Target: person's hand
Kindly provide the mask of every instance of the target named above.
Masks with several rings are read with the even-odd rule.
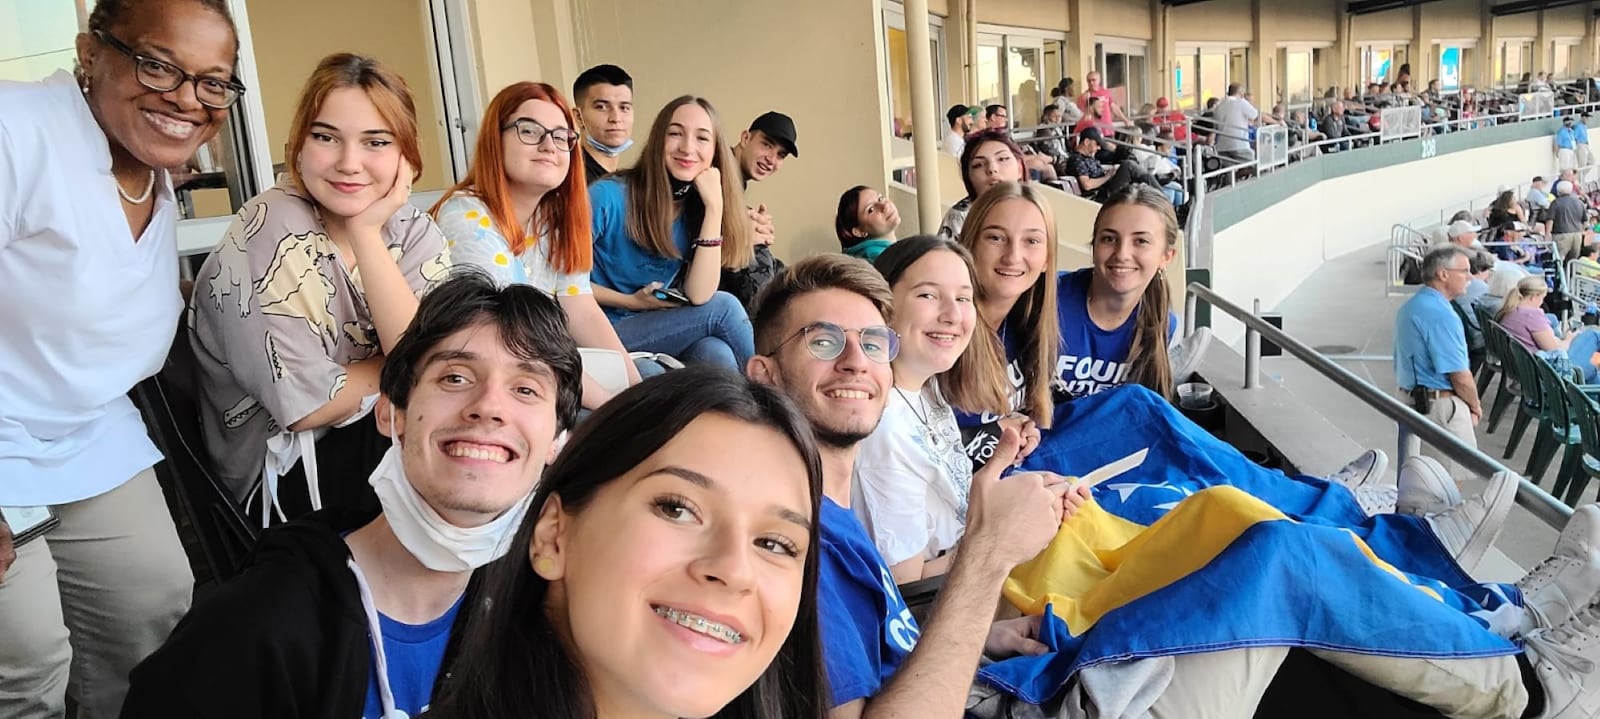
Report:
[[[722,208],[722,175],[720,170],[714,167],[708,167],[695,178],[693,183],[707,211],[720,213]]]
[[[963,542],[966,554],[984,557],[1007,570],[1036,556],[1054,537],[1060,526],[1060,495],[1045,485],[1051,474],[1033,472],[1021,473],[1002,479],[1001,472],[1014,462],[1022,440],[1014,429],[1004,429],[992,457],[972,478],[968,514],[968,528]]]
[[[399,163],[393,185],[387,193],[358,215],[349,220],[352,227],[377,231],[409,201],[413,176],[409,162],[402,158]]]
[[[1070,519],[1087,503],[1091,501],[1091,489],[1088,485],[1073,483],[1062,496],[1061,507],[1061,521],[1064,522]]]
[[[1006,620],[997,621],[992,624],[984,645],[984,654],[996,660],[1020,655],[1031,656],[1041,655],[1049,651],[1048,646],[1039,641],[1042,618],[1038,614]]]
[[[1013,465],[1018,465],[1037,448],[1041,438],[1041,433],[1034,421],[1028,416],[1018,413],[1013,413],[999,420],[1001,428],[1011,428],[1018,432],[1022,442]]]
[[[0,585],[4,582],[5,576],[10,566],[15,562],[17,555],[13,539],[13,535],[7,523],[0,519]]]
[[[659,282],[652,282],[642,287],[631,295],[632,298],[629,309],[640,312],[676,308],[681,304],[655,297],[653,293],[664,286]]]
[[[775,234],[772,219],[764,203],[754,208],[749,209],[748,214],[754,235],[754,245],[773,245]]]
[[[1473,426],[1478,425],[1481,420],[1482,413],[1481,406],[1468,408],[1470,413]]]

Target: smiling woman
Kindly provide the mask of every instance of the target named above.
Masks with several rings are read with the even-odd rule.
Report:
[[[289,148],[290,179],[246,202],[201,269],[190,305],[189,326],[200,373],[201,420],[207,447],[222,480],[242,503],[262,486],[261,513],[265,524],[281,478],[289,478],[290,515],[322,505],[374,506],[370,488],[362,481],[374,467],[385,446],[367,415],[377,391],[379,369],[416,311],[419,295],[446,276],[450,263],[445,240],[431,219],[408,203],[411,183],[420,170],[415,105],[404,80],[371,58],[339,53],[323,59],[308,81],[296,111]],[[319,488],[317,447],[324,447],[322,469],[341,481]]]
[[[729,717],[741,719],[821,719],[827,694],[822,672],[815,591],[821,468],[811,427],[782,393],[724,370],[692,367],[657,377],[620,394],[584,423],[545,474],[507,557],[492,568],[483,602],[476,603],[452,682],[428,714],[443,719],[480,719],[525,715],[535,706],[540,717]],[[734,445],[740,452],[706,451]]]

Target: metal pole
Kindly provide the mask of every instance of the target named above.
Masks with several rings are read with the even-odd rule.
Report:
[[[1187,293],[1185,301],[1184,324],[1184,337],[1186,338],[1194,334],[1196,327],[1196,315],[1198,307],[1198,297],[1191,293]]]
[[[1449,458],[1480,477],[1488,477],[1500,471],[1516,473],[1477,448],[1470,446],[1454,435],[1380,389],[1258,317],[1254,316],[1199,283],[1191,283],[1187,290],[1218,310],[1236,318],[1332,381],[1338,386],[1397,423],[1406,431],[1443,452]],[[1517,495],[1517,502],[1552,528],[1563,528],[1573,510],[1523,477]]]
[[[1261,334],[1251,323],[1246,322],[1245,389],[1255,389],[1260,387],[1259,367],[1260,363],[1260,348]],[[1262,310],[1259,298],[1254,301],[1252,316],[1258,319]]]
[[[941,220],[939,191],[940,183],[938,163],[939,141],[942,134],[933,86],[934,71],[931,55],[928,6],[927,0],[907,0],[904,5],[908,52],[914,151],[918,190],[918,215],[921,228],[937,228]]]

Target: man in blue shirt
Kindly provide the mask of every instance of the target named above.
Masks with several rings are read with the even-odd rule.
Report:
[[[1576,150],[1576,132],[1574,128],[1576,124],[1576,116],[1571,114],[1563,116],[1562,126],[1555,131],[1554,142],[1556,148],[1558,169],[1563,170],[1575,169],[1578,165]]]
[[[1447,245],[1432,250],[1423,258],[1422,269],[1425,284],[1397,313],[1394,340],[1394,371],[1402,394],[1416,409],[1472,447],[1477,446],[1473,428],[1481,418],[1481,406],[1469,365],[1468,349],[1463,324],[1450,303],[1464,293],[1471,278],[1469,254],[1459,246]],[[1402,459],[1418,452],[1420,441],[1402,430],[1399,452]],[[1453,477],[1457,474],[1452,463],[1430,446],[1421,449],[1423,453],[1443,463]]]

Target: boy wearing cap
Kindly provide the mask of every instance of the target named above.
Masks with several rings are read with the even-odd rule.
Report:
[[[764,180],[775,174],[789,157],[797,157],[797,133],[793,120],[785,114],[769,111],[757,117],[732,149],[738,162],[743,186],[747,189],[750,182]],[[746,209],[754,231],[755,255],[750,265],[738,270],[723,269],[719,289],[733,295],[748,308],[758,291],[785,267],[773,254],[771,248],[775,235],[772,219],[765,204]]]
[[[943,141],[943,151],[959,159],[965,148],[965,138],[973,129],[975,118],[973,109],[961,104],[956,104],[949,109],[946,116],[949,128]]]

